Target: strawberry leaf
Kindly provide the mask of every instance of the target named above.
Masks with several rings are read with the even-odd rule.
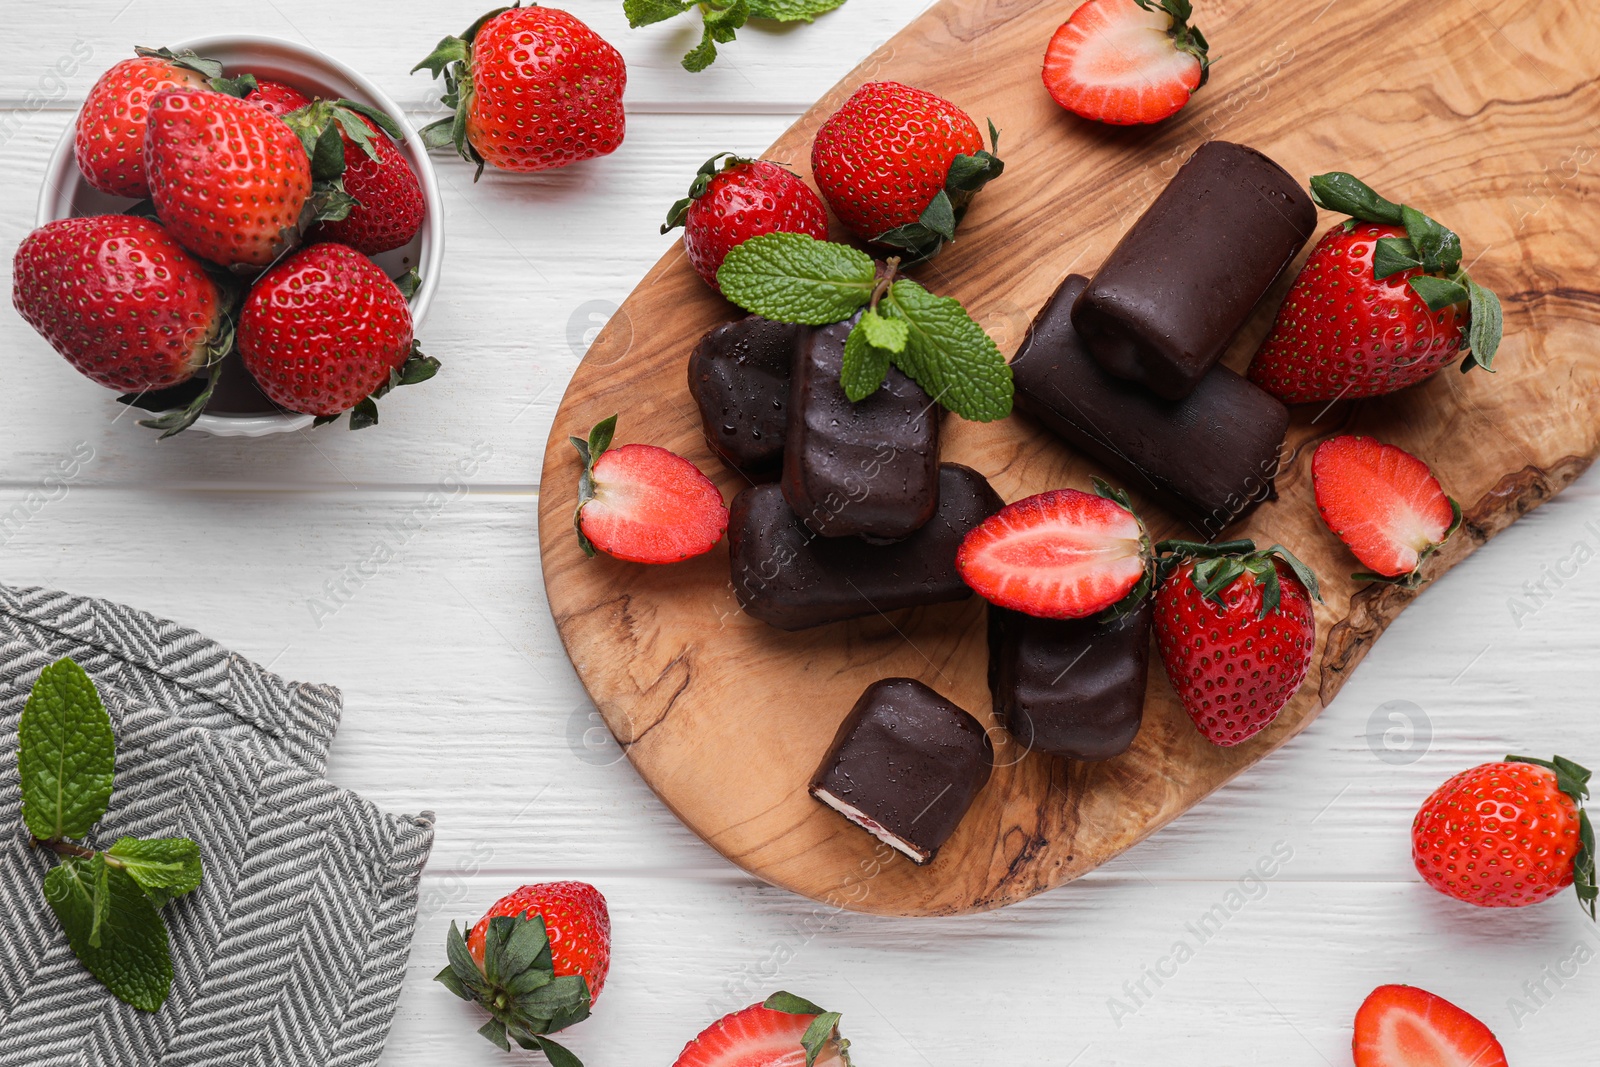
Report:
[[[135,51],[138,56],[164,59],[174,65],[197,72],[209,79],[221,79],[224,74],[223,63],[202,57],[190,50],[174,51],[166,47],[155,49],[136,47]]]
[[[1469,299],[1469,292],[1468,288],[1451,279],[1425,274],[1411,278],[1408,284],[1432,311],[1436,312]]]
[[[870,301],[877,279],[876,263],[869,256],[848,246],[817,240],[807,235],[791,233],[768,233],[748,239],[729,252],[716,276],[725,297],[746,310],[776,321],[810,325],[824,325],[843,320]]]
[[[1409,239],[1400,237],[1387,237],[1379,239],[1376,244],[1374,256],[1374,280],[1383,280],[1397,273],[1422,266],[1422,263]]]
[[[1466,284],[1469,296],[1470,320],[1468,335],[1469,354],[1462,364],[1463,373],[1476,366],[1493,373],[1492,362],[1503,336],[1503,310],[1497,295],[1468,278]]]
[[[1462,252],[1459,237],[1432,218],[1407,205],[1401,205],[1402,222],[1424,268],[1428,272],[1454,272],[1459,266]]]
[[[1343,172],[1331,172],[1310,178],[1311,195],[1317,205],[1364,221],[1394,225],[1402,224],[1402,208],[1382,197],[1353,175]]]
[[[569,441],[579,453],[583,467],[579,483],[579,499],[574,514],[574,525],[580,545],[586,556],[592,558],[596,555],[596,550],[582,529],[581,518],[585,505],[595,497],[595,485],[593,474],[594,464],[609,447],[613,439],[618,416],[614,415],[597,423],[591,430],[587,439],[569,435]]]
[[[786,991],[778,991],[768,997],[763,1003],[763,1007],[788,1014],[817,1015],[825,1013],[825,1009],[804,998]]]
[[[222,77],[214,77],[210,79],[209,84],[214,91],[238,98],[245,98],[251,92],[258,88],[258,81],[254,75],[249,73],[244,73],[232,78]]]

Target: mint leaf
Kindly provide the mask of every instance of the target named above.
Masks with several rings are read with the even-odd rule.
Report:
[[[39,840],[85,837],[106,811],[113,788],[115,761],[115,739],[109,717],[89,676],[71,659],[63,659],[43,669],[33,687],[20,720],[18,760],[24,819],[30,833]]]
[[[750,0],[750,17],[779,21],[799,21],[812,22],[817,16],[841,7],[845,0]]]
[[[888,372],[891,360],[891,353],[871,341],[864,319],[850,332],[846,342],[840,374],[840,383],[848,399],[853,403],[870,396],[880,388]]]
[[[631,28],[637,28],[663,21],[684,13],[693,5],[692,0],[624,0],[623,8]]]
[[[862,315],[857,328],[864,332],[867,342],[892,354],[902,353],[906,347],[909,331],[909,327],[905,320],[885,317],[870,309]]]
[[[79,961],[118,998],[140,1010],[154,1012],[162,1006],[170,991],[172,972],[167,932],[162,920],[132,877],[124,870],[108,865],[103,855],[68,858],[50,871],[44,880],[45,895]]]
[[[890,287],[884,306],[909,324],[906,351],[894,359],[895,364],[949,410],[971,421],[986,422],[1004,418],[1011,413],[1013,394],[1012,371],[995,344],[957,300],[933,295],[915,282],[900,279]]]
[[[876,280],[876,265],[870,256],[852,248],[794,233],[774,233],[755,236],[732,249],[716,275],[724,296],[748,311],[773,320],[799,324],[824,325],[843,320],[869,302]]]
[[[698,73],[706,69],[715,61],[717,54],[715,39],[710,25],[704,27],[701,42],[682,58],[681,64],[685,70],[691,73]]]
[[[186,838],[144,839],[122,837],[105,854],[107,866],[125,871],[144,892],[153,907],[160,908],[172,899],[191,892],[199,886],[203,876],[202,863],[198,843]]]

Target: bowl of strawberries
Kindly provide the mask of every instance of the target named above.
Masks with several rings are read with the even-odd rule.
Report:
[[[396,105],[364,76],[314,49],[280,39],[235,35],[201,38],[158,50],[141,49],[100,76],[49,162],[38,206],[38,227],[15,252],[13,302],[25,319],[77,370],[150,416],[140,422],[169,436],[190,427],[217,436],[256,436],[300,430],[347,416],[352,429],[377,422],[377,400],[395,387],[431,379],[439,363],[423,354],[414,334],[436,291],[443,254],[442,213],[437,181],[422,140]]]

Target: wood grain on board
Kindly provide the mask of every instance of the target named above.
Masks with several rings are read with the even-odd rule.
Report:
[[[786,635],[742,615],[729,587],[725,547],[682,566],[652,568],[581,556],[570,525],[578,466],[565,437],[620,411],[619,442],[648,441],[687,455],[717,480],[729,498],[743,486],[706,449],[686,383],[686,355],[702,332],[738,312],[706,289],[676,248],[651,270],[592,346],[569,386],[547,448],[540,504],[542,562],[553,615],[577,671],[637,770],[675,814],[726,857],[762,878],[829,904],[882,914],[939,915],[1003,906],[1075,878],[1153,833],[1301,731],[1323,708],[1382,631],[1416,594],[1351,583],[1354,562],[1316,518],[1309,477],[1309,447],[1335,432],[1369,432],[1424,457],[1468,513],[1465,531],[1429,564],[1436,576],[1577,476],[1600,448],[1600,185],[1594,174],[1600,149],[1600,24],[1533,0],[1414,6],[1401,20],[1380,0],[1341,0],[1291,16],[1265,0],[1235,0],[1203,7],[1216,62],[1210,82],[1175,120],[1153,128],[1113,129],[1082,122],[1053,105],[1038,80],[1043,46],[1071,6],[1009,0],[946,0],[917,20],[836,87],[766,153],[805,172],[814,129],[864,80],[898,79],[939,93],[1000,126],[1007,173],[980,194],[955,245],[918,275],[934,291],[961,299],[1009,355],[1033,314],[1069,270],[1089,273],[1198,143],[1215,136],[1257,146],[1299,176],[1340,168],[1360,174],[1388,196],[1416,204],[1462,233],[1474,276],[1504,299],[1507,336],[1492,375],[1447,370],[1425,385],[1387,398],[1296,410],[1277,498],[1229,534],[1288,545],[1323,577],[1317,658],[1307,684],[1267,733],[1233,751],[1212,747],[1192,728],[1160,670],[1152,671],[1143,730],[1128,754],[1102,764],[1072,763],[1021,751],[996,728],[998,770],[957,834],[929,867],[917,869],[809,798],[804,787],[842,718],[867,683],[890,674],[916,676],[990,722],[982,603],[971,601]],[[1097,468],[1021,415],[994,425],[947,421],[943,457],[982,470],[1008,501],[1055,486],[1086,486]],[[1287,278],[1258,309],[1226,360],[1241,370],[1270,325]],[[1181,533],[1177,521],[1133,493],[1157,536]]]

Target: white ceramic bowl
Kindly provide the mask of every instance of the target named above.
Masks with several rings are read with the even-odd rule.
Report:
[[[414,324],[420,325],[436,291],[443,259],[443,213],[436,175],[418,133],[398,106],[363,75],[325,54],[298,43],[266,36],[222,35],[176,42],[173,50],[189,50],[222,63],[229,76],[244,72],[289,84],[314,97],[347,98],[376,107],[395,119],[406,135],[401,149],[418,178],[425,200],[426,212],[422,228],[410,244],[374,258],[378,265],[395,278],[415,266],[422,282],[410,302]],[[99,193],[84,181],[76,165],[73,144],[75,124],[67,129],[50,159],[38,204],[37,225],[61,218],[118,212],[134,202]],[[311,415],[276,412],[251,414],[205,412],[190,429],[221,436],[256,436],[295,431],[312,425]]]

